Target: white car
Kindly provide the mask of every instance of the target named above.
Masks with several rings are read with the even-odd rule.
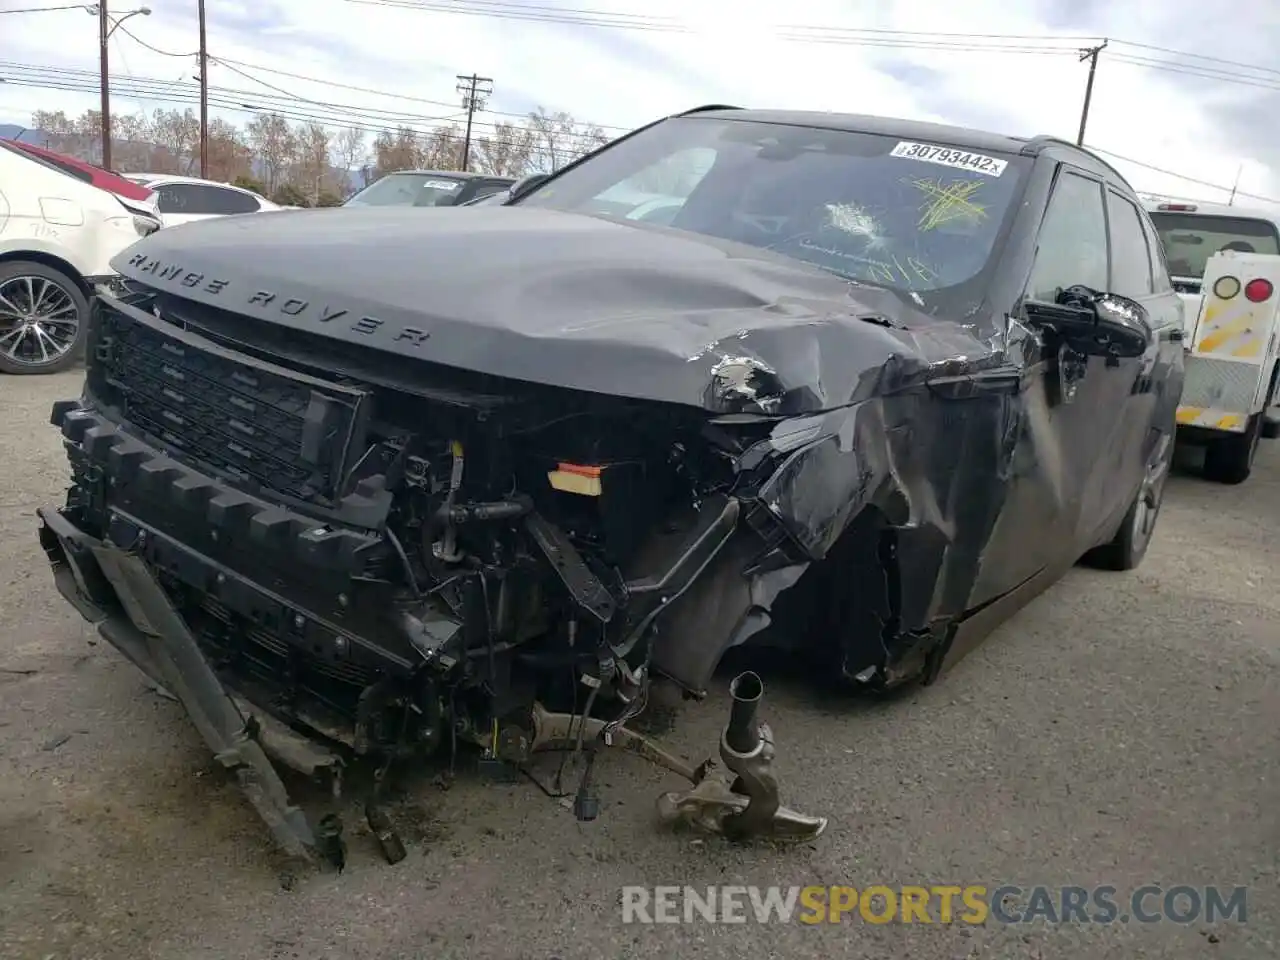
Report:
[[[223,216],[261,212],[272,212],[285,209],[254,192],[228,184],[185,176],[143,173],[123,174],[127,179],[152,189],[157,197],[159,211],[166,226]]]
[[[68,174],[49,163],[0,141],[0,374],[48,374],[73,365],[83,351],[90,305],[96,286],[120,281],[109,262],[120,252],[163,226],[152,211]]]

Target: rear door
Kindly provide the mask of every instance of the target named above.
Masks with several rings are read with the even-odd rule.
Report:
[[[1105,190],[1110,256],[1109,292],[1132,299],[1143,306],[1153,330],[1152,342],[1144,357],[1128,359],[1090,359],[1090,378],[1095,380],[1094,398],[1098,405],[1095,426],[1099,457],[1093,476],[1083,491],[1078,537],[1086,547],[1108,537],[1117,522],[1129,508],[1157,444],[1172,434],[1174,423],[1168,393],[1175,370],[1180,369],[1182,306],[1163,268],[1163,260],[1153,257],[1149,220],[1137,204],[1110,186]]]

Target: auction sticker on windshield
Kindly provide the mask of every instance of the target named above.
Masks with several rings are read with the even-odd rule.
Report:
[[[898,143],[889,154],[894,157],[911,159],[959,169],[964,169],[997,177],[1001,176],[1007,165],[1007,161],[958,149],[920,143],[903,141]]]
[[[449,191],[455,190],[460,185],[455,181],[429,180],[423,183],[423,187]]]

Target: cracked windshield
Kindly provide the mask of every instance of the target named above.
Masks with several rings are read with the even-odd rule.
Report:
[[[742,243],[803,260],[844,277],[932,300],[979,277],[990,262],[1021,178],[1023,159],[906,142],[899,138],[771,124],[686,118],[665,121],[560,177],[525,200],[524,204],[667,226]]]

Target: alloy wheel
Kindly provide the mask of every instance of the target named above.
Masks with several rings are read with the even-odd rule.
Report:
[[[14,363],[34,367],[49,365],[64,357],[75,346],[80,328],[79,310],[70,291],[57,281],[41,276],[22,275],[0,280],[0,354]]]

